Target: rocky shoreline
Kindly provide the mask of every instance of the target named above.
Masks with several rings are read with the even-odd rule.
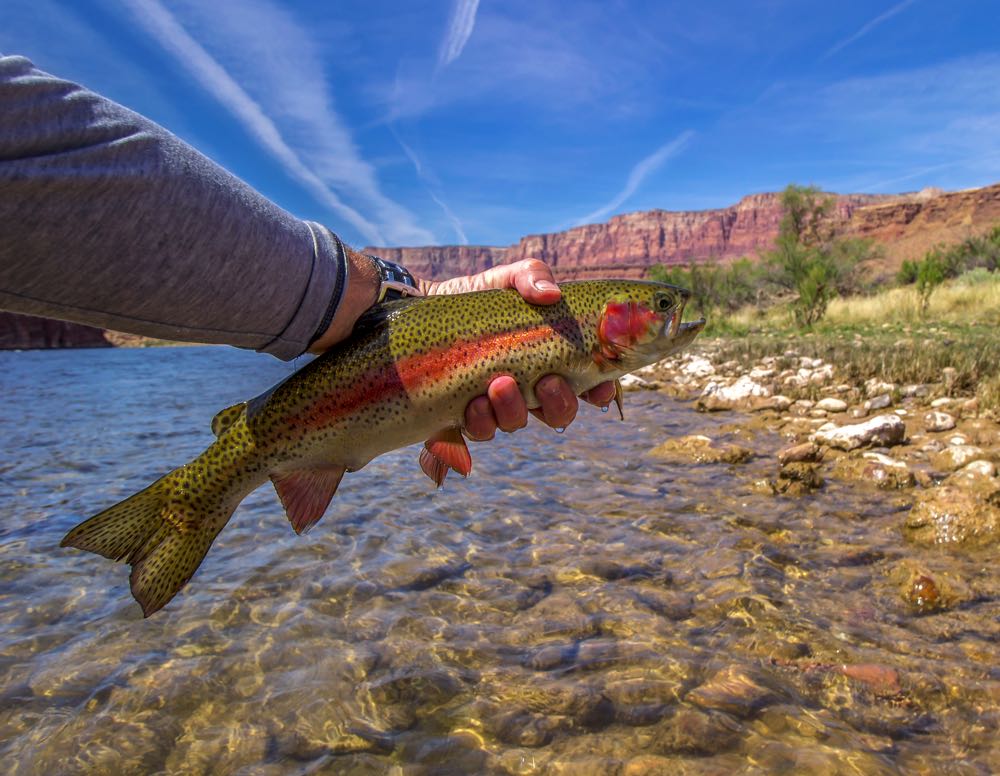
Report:
[[[954,374],[945,368],[938,383],[901,386],[872,378],[859,385],[840,381],[836,365],[789,350],[779,357],[765,357],[757,363],[722,362],[710,341],[698,348],[639,371],[623,380],[625,390],[657,390],[693,403],[699,412],[736,412],[742,439],[751,439],[757,430],[780,434],[788,443],[777,453],[773,476],[750,483],[751,491],[782,497],[803,497],[835,480],[891,491],[900,505],[902,538],[913,546],[959,552],[1000,544],[1000,424],[991,412],[981,412],[976,399],[952,394]],[[654,456],[676,461],[739,464],[757,456],[752,447],[698,434],[668,440],[650,452]],[[916,566],[899,572],[900,593],[913,609],[921,613],[951,606],[961,599],[961,584]]]

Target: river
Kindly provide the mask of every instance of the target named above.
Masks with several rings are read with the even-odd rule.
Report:
[[[208,424],[216,410],[264,390],[294,367],[230,348],[190,348],[0,353],[2,460],[0,464],[0,750],[8,773],[412,774],[923,773],[983,774],[1000,771],[1000,618],[995,596],[974,596],[954,609],[923,615],[908,609],[897,587],[907,563],[935,564],[969,582],[996,578],[994,551],[945,556],[907,546],[898,529],[908,504],[892,492],[834,483],[803,497],[766,495],[753,481],[774,476],[778,433],[748,430],[738,413],[698,414],[691,405],[651,391],[626,395],[626,422],[587,406],[563,435],[541,425],[473,447],[474,473],[467,481],[453,475],[438,492],[418,470],[416,449],[397,451],[346,477],[325,518],[305,537],[294,536],[270,487],[258,489],[240,507],[188,587],[166,608],[146,621],[128,593],[127,567],[58,545],[67,529],[196,455],[212,440]],[[739,441],[756,455],[743,464],[667,463],[647,453],[667,438],[692,433]]]

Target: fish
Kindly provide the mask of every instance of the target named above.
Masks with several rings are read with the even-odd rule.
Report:
[[[216,440],[198,457],[165,475],[150,486],[72,528],[60,544],[131,564],[130,587],[146,618],[161,609],[187,584],[243,498],[270,479],[294,532],[304,534],[322,518],[346,473],[355,472],[383,453],[422,442],[418,465],[439,488],[450,470],[468,477],[473,463],[462,430],[466,405],[501,374],[514,377],[530,409],[539,406],[533,387],[544,375],[559,374],[578,395],[609,379],[617,382],[615,399],[621,413],[621,376],[660,360],[688,345],[704,326],[704,320],[682,322],[688,290],[658,282],[631,280],[593,280],[562,283],[560,301],[550,305],[530,305],[512,288],[436,296],[409,297],[375,306],[359,320],[350,336],[261,395],[221,410],[210,423]]]

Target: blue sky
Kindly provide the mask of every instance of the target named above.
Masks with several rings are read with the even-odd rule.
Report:
[[[687,210],[729,205],[746,193],[781,189],[789,182],[812,183],[837,192],[898,192],[934,186],[952,190],[1000,182],[1000,9],[994,0],[898,0],[678,2],[495,0],[386,1],[252,0],[5,0],[0,7],[0,51],[28,55],[43,69],[86,85],[160,122],[294,214],[324,222],[355,245],[510,244],[523,235],[604,220],[617,213],[656,208]]]

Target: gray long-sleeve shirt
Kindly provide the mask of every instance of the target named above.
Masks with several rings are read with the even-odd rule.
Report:
[[[322,225],[297,219],[151,121],[77,85],[41,72],[23,57],[0,55],[0,309],[67,320],[166,339],[227,344],[260,350],[288,360],[303,352],[344,290],[347,261],[340,241]]]

